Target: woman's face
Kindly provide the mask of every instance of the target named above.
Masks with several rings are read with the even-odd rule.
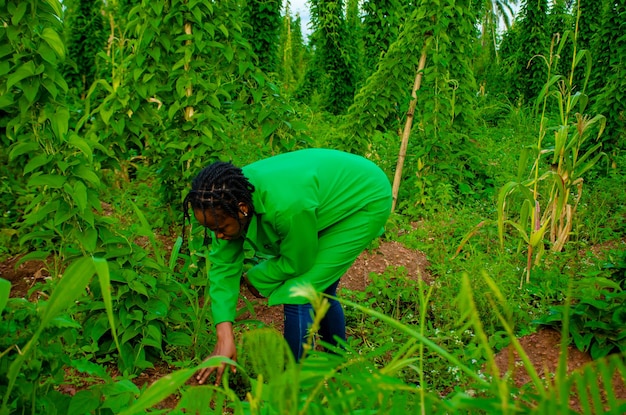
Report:
[[[224,211],[220,209],[216,209],[214,213],[212,209],[200,210],[202,209],[194,209],[194,216],[199,222],[201,224],[214,232],[218,239],[229,240],[234,240],[242,237],[249,220],[247,216],[247,207],[243,206],[240,206],[239,217],[238,219],[224,213]]]

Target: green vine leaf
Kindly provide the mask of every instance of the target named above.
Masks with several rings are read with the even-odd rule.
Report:
[[[60,37],[56,31],[48,27],[45,27],[41,35],[42,39],[51,47],[60,58],[65,59],[65,47],[63,42]]]

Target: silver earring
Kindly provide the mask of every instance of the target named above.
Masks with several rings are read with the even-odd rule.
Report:
[[[248,215],[248,213],[247,212],[243,212],[243,214],[246,218]]]

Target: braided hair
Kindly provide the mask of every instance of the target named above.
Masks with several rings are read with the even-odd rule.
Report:
[[[189,206],[193,210],[199,209],[203,211],[210,209],[215,218],[217,210],[221,210],[227,215],[236,219],[242,226],[239,216],[239,203],[244,202],[249,208],[248,215],[254,214],[254,207],[252,201],[252,194],[255,188],[244,175],[241,169],[228,162],[222,162],[218,161],[201,170],[199,174],[192,180],[192,188],[183,201],[183,241],[184,239],[184,229],[187,218],[191,221],[189,211]]]

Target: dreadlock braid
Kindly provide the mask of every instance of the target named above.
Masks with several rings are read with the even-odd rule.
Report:
[[[248,214],[254,214],[254,207],[252,201],[252,194],[255,188],[244,175],[241,169],[228,162],[216,162],[201,170],[192,182],[192,188],[183,201],[184,220],[183,225],[183,240],[184,238],[184,225],[186,220],[190,218],[189,207],[193,210],[199,209],[203,211],[209,209],[215,214],[216,209],[222,210],[225,214],[239,220],[239,203],[244,202],[249,208]]]

